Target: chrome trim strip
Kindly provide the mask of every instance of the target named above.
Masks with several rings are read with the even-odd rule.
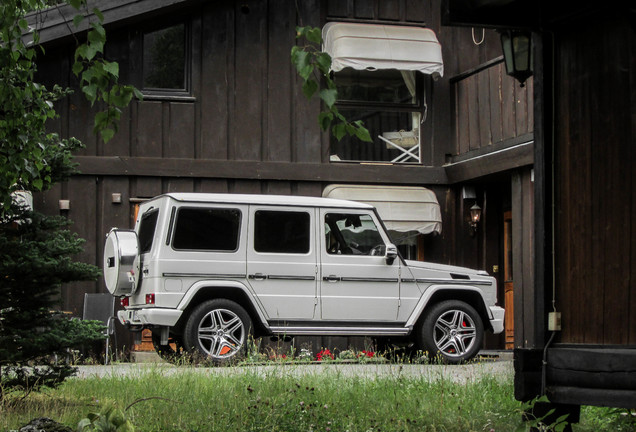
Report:
[[[198,278],[215,279],[245,279],[247,275],[243,274],[214,274],[192,273],[163,273],[162,276],[164,277],[187,278],[194,277]]]
[[[475,280],[451,279],[417,279],[416,281],[419,283],[443,284],[456,285],[471,285],[490,286],[493,284],[489,281]]]
[[[269,280],[301,280],[312,281],[316,279],[315,276],[297,276],[277,275],[269,275],[265,277]],[[253,275],[249,275],[250,280],[251,279],[259,279]]]
[[[388,282],[395,283],[399,282],[397,278],[368,278],[348,277],[342,277],[340,280],[344,282]]]

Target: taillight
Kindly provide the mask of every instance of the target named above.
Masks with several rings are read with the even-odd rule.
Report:
[[[146,294],[145,298],[146,300],[146,304],[155,304],[155,294],[153,293],[149,294]]]
[[[130,300],[129,297],[121,297],[120,302],[121,306],[124,307],[128,307],[129,305]]]

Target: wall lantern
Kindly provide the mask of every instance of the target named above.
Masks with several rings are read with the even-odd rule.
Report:
[[[533,61],[532,34],[530,31],[520,30],[509,30],[500,30],[503,55],[507,74],[513,77],[519,81],[521,87],[525,87],[525,82],[533,73]]]
[[[480,221],[482,212],[482,208],[475,203],[470,209],[470,220],[469,225],[470,231],[470,235],[473,236],[476,234],[478,225]]]

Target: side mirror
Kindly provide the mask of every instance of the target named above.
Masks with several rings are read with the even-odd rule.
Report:
[[[386,252],[385,256],[386,264],[388,265],[392,265],[398,255],[397,247],[393,244],[388,244],[386,247]]]

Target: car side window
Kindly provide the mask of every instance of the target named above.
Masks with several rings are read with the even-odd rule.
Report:
[[[306,254],[310,252],[310,216],[308,212],[290,211],[279,211],[259,210],[255,212],[254,231],[254,251],[262,253],[277,253]]]
[[[238,249],[239,231],[241,220],[241,213],[239,209],[225,208],[200,208],[182,207],[177,212],[172,245],[175,250],[199,250],[233,252]]]
[[[328,254],[359,255],[379,256],[384,255],[386,248],[383,240],[373,219],[369,214],[326,213],[325,218],[325,222],[326,250]]]
[[[139,237],[140,255],[148,252],[151,250],[155,233],[159,211],[158,209],[151,209],[145,213],[141,217],[139,232]]]

